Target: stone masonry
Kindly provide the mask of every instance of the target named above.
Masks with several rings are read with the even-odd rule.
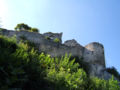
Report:
[[[41,52],[44,52],[51,55],[51,57],[59,57],[64,56],[67,52],[67,54],[71,54],[72,57],[76,56],[80,58],[82,57],[84,61],[89,63],[90,65],[90,75],[92,76],[96,76],[106,79],[108,78],[104,77],[104,76],[108,75],[106,71],[105,70],[106,66],[105,65],[104,48],[102,44],[95,42],[89,44],[84,47],[78,43],[77,42],[77,41],[73,39],[74,40],[68,40],[64,42],[66,43],[62,44],[62,33],[46,33],[42,34],[34,32],[20,31],[15,31],[9,30],[3,29],[5,30],[1,30],[0,33],[1,34],[8,37],[16,36],[17,40],[19,41],[21,36],[23,36],[28,40],[34,43],[38,49],[40,53]],[[54,38],[58,38],[60,41],[60,43],[55,43],[53,40]]]

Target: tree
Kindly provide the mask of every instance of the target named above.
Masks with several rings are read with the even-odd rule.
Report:
[[[15,28],[16,31],[23,31],[21,30],[32,32],[38,32],[40,31],[36,28],[33,28],[27,25],[28,24],[21,23],[19,24],[17,24],[17,26]]]
[[[115,75],[113,76],[120,80],[120,74],[115,67],[110,67],[106,69],[107,71],[108,72],[113,75]]]
[[[22,23],[18,24],[17,25],[15,28],[16,31],[23,31],[21,30],[30,31],[31,29],[31,27],[26,24]]]
[[[31,32],[38,32],[40,31],[36,28],[31,28]]]

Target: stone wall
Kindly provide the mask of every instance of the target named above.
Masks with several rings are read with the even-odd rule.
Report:
[[[84,47],[80,45],[80,44],[76,42],[78,41],[72,40],[66,41],[64,44],[60,43],[56,43],[53,41],[45,38],[47,37],[45,36],[54,35],[49,37],[54,37],[50,39],[52,39],[56,38],[56,37],[60,39],[62,43],[61,37],[62,39],[62,33],[58,34],[56,32],[56,34],[51,33],[41,34],[35,32],[19,31],[6,30],[2,30],[0,33],[3,35],[10,37],[15,36],[16,36],[17,40],[19,41],[21,37],[22,36],[26,37],[26,39],[34,43],[35,43],[36,47],[38,48],[39,52],[44,52],[51,55],[53,57],[57,57],[55,56],[59,57],[64,56],[67,52],[67,54],[71,54],[73,57],[76,56],[80,58],[81,58],[82,56],[84,61],[89,63],[90,65],[90,74],[93,76],[100,76],[101,70],[102,72],[105,68],[104,49],[102,44],[95,42],[89,44]]]
[[[105,60],[104,53],[104,49],[103,45],[99,44],[101,43],[94,42],[92,43],[91,43],[85,46],[84,55],[83,55],[85,60],[87,60],[87,61],[92,63],[95,64],[99,64],[105,67]]]
[[[44,35],[46,39],[51,39],[49,40],[54,41],[54,39],[58,38],[60,41],[61,44],[62,42],[62,38],[61,40],[62,36],[62,33],[56,33],[49,32],[42,34]]]

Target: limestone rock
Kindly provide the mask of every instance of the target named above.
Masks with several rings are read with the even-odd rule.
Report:
[[[61,41],[59,42],[62,43],[62,38],[61,40],[62,36],[62,33],[56,33],[48,32],[43,34],[44,37],[49,39],[53,41],[54,41],[55,38],[57,38]]]
[[[68,40],[64,42],[64,45],[72,47],[77,47],[82,46],[74,39],[70,40]]]

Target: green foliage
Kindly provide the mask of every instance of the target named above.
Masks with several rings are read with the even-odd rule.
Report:
[[[100,79],[95,77],[90,79],[90,83],[91,83],[89,86],[88,90],[120,90],[120,85],[119,87],[120,83],[120,81],[119,83],[116,79],[115,81],[113,75],[112,78],[108,80]]]
[[[44,67],[48,68],[46,69],[47,75],[46,79],[49,81],[52,81],[50,82],[54,83],[54,88],[57,88],[54,90],[62,90],[60,89],[67,90],[80,90],[78,89],[84,90],[84,88],[86,81],[86,74],[83,70],[78,68],[79,64],[77,63],[75,63],[75,59],[71,61],[68,60],[70,60],[70,56],[69,58],[66,54],[66,56],[61,58],[62,59],[57,58],[53,59],[52,57],[51,59],[49,55],[46,55],[48,56],[44,58],[46,59],[42,59],[41,62],[43,66]],[[44,57],[44,54],[40,54],[43,55],[39,57]]]
[[[22,83],[25,79],[25,77],[18,78],[18,76],[22,75],[23,73],[24,75],[24,69],[23,71],[22,67],[19,67],[17,66],[18,64],[20,62],[12,58],[13,53],[15,53],[18,46],[17,47],[16,42],[13,38],[11,39],[1,36],[0,37],[0,44],[1,42],[0,47],[0,82],[1,80],[0,85],[0,87],[3,88],[11,87],[14,83],[15,85],[15,81],[17,83]]]
[[[27,39],[23,34],[21,37],[20,35],[20,41],[21,39],[20,43],[22,43],[26,44],[29,48],[30,50],[32,46],[33,47],[35,48],[35,44],[32,42],[31,42],[28,40]]]
[[[51,40],[51,38],[47,36],[46,35],[45,39],[50,40]]]
[[[36,28],[31,28],[31,32],[38,32],[40,31]]]
[[[59,43],[60,42],[59,38],[55,38],[54,41],[55,43]]]
[[[107,71],[108,72],[113,75],[120,80],[120,75],[116,68],[115,67],[111,67],[106,69]]]
[[[28,24],[21,23],[19,24],[17,24],[17,26],[15,28],[16,31],[23,31],[21,30],[32,32],[38,32],[40,31],[36,28],[33,28],[27,25]]]
[[[27,44],[20,43],[18,46],[12,39],[11,39],[1,36],[0,39],[0,44],[1,42],[0,47],[0,87],[1,87],[0,90],[1,90],[1,88],[25,88],[23,89],[28,90],[33,89],[32,90],[35,88],[36,89],[37,89],[36,85],[37,86],[41,85],[42,81],[46,81],[44,80],[42,80],[41,71],[38,56],[39,58],[39,56],[34,49],[31,49],[30,52]],[[29,89],[29,85],[31,85],[30,89]]]
[[[75,62],[79,63],[79,68],[82,68],[88,75],[89,73],[89,63],[88,63],[84,61],[83,60],[82,56],[80,59],[78,56],[73,56],[75,57],[70,57],[70,60],[75,59]]]
[[[92,78],[92,82],[91,80],[92,84],[90,87],[91,88],[94,90],[109,90],[109,86],[108,81],[102,79],[96,78]]]
[[[56,58],[51,58],[50,55],[46,55],[43,53],[39,54],[34,48],[29,45],[30,44],[20,42],[19,44],[16,44],[16,42],[15,38],[9,38],[2,36],[0,36],[0,90],[5,90],[18,88],[22,90],[120,90],[119,84],[120,83],[112,78],[109,80],[108,81],[106,80],[95,78],[89,78],[85,72],[80,66],[79,64],[75,62],[75,59],[70,60],[70,56],[66,55],[64,56],[66,57]]]
[[[22,23],[18,24],[17,25],[15,28],[16,31],[22,31],[20,30],[30,31],[31,29],[31,27],[26,24]]]
[[[109,90],[120,90],[120,81],[119,83],[116,79],[115,81],[113,75],[112,77],[109,81]]]

